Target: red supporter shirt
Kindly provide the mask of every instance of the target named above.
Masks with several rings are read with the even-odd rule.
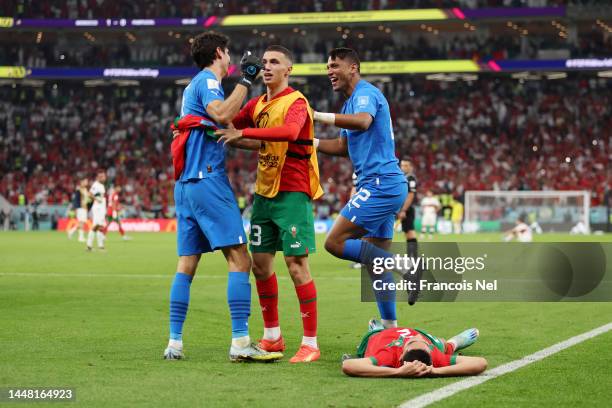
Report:
[[[403,363],[400,361],[403,354],[403,347],[405,343],[412,340],[416,337],[420,340],[422,340],[429,344],[431,352],[432,364],[435,367],[443,367],[455,364],[455,358],[452,353],[444,353],[441,341],[437,339],[435,345],[431,340],[414,329],[410,328],[390,328],[373,335],[369,338],[368,344],[363,357],[369,357],[375,365],[388,367],[399,368]]]
[[[309,160],[286,157],[284,165],[282,169],[279,191],[303,192],[312,197],[310,189],[309,168]],[[302,99],[297,99],[289,108],[285,117],[285,125],[281,127],[267,129],[270,136],[264,137],[253,137],[266,143],[266,140],[274,140],[275,130],[289,126],[300,130],[295,139],[310,140],[310,122],[308,119],[308,115],[306,102]],[[233,121],[234,126],[238,129],[244,129],[243,136],[257,136],[261,134],[261,130],[252,131],[250,128],[254,128],[253,113],[259,97],[255,97],[248,101]],[[289,150],[302,155],[306,155],[310,152],[311,146],[296,145],[290,143]],[[295,90],[288,86],[287,88],[274,97],[273,99],[287,95]]]

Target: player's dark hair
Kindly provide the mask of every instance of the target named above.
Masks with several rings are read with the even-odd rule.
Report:
[[[199,68],[203,69],[213,64],[216,58],[216,50],[219,48],[224,51],[228,48],[230,41],[228,37],[220,33],[213,31],[207,31],[196,36],[193,40],[191,48],[191,54],[194,61]]]
[[[429,366],[432,362],[430,354],[424,350],[420,349],[413,349],[407,351],[402,357],[402,362],[411,362],[416,360],[421,362]]]
[[[269,45],[265,50],[265,52],[270,51],[279,52],[286,56],[292,64],[294,60],[292,52],[286,48],[280,45]]]
[[[328,55],[332,60],[339,59],[343,60],[347,60],[351,63],[357,64],[357,72],[360,72],[360,60],[358,55],[356,51],[350,48],[343,47],[339,47],[331,50]]]

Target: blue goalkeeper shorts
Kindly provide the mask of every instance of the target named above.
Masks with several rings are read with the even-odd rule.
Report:
[[[389,239],[393,238],[393,228],[396,215],[404,204],[408,193],[407,182],[395,182],[387,184],[381,179],[375,179],[358,187],[356,192],[349,200],[340,213],[345,218],[368,231],[365,237]]]
[[[241,244],[246,244],[247,240],[241,215],[228,179],[225,173],[201,179],[176,182],[174,192],[177,220],[177,248],[179,256],[195,255],[213,251],[220,248]]]

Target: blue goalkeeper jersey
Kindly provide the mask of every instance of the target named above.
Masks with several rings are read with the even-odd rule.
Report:
[[[207,137],[203,128],[195,128],[191,132],[185,147],[185,166],[179,181],[184,181],[209,177],[225,173],[225,151],[222,143],[217,143],[212,137]],[[184,90],[181,111],[181,117],[190,114],[208,117],[206,110],[209,103],[215,100],[224,100],[224,90],[212,71],[204,69],[195,76]]]
[[[354,171],[357,176],[357,187],[377,179],[385,184],[405,183],[406,181],[400,169],[395,153],[394,137],[389,107],[387,100],[379,89],[365,80],[359,80],[352,94],[345,102],[341,110],[341,114],[353,114],[365,112],[372,116],[373,120],[369,128],[364,131],[341,129],[341,136],[347,138],[349,155],[354,167]]]

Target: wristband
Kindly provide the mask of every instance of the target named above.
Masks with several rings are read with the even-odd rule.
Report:
[[[243,85],[249,89],[251,88],[252,84],[252,82],[244,77],[241,77],[238,83]]]
[[[314,138],[313,141],[313,146],[316,150],[318,148],[320,140],[318,138]]]
[[[335,125],[335,114],[333,113],[329,113],[319,112],[315,111],[313,117],[314,120],[322,122],[329,125]]]

